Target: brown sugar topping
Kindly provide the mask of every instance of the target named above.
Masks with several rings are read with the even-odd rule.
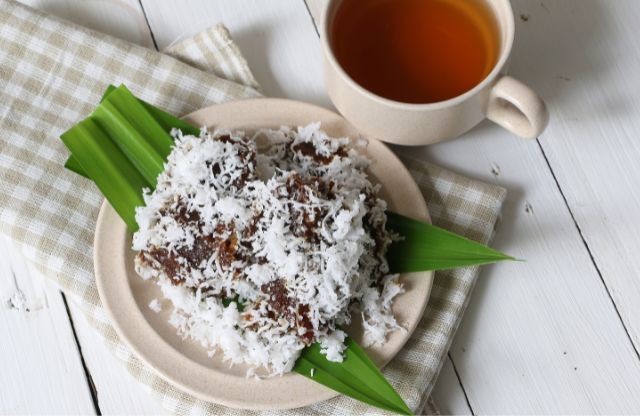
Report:
[[[288,290],[282,280],[278,279],[261,286],[261,291],[269,296],[267,301],[272,313],[272,319],[276,320],[281,317],[285,319],[295,328],[304,328],[305,332],[301,337],[304,342],[308,345],[314,338],[313,326],[308,316],[309,310],[308,305],[302,304],[298,304],[293,298],[289,296]]]
[[[237,252],[238,250],[238,238],[235,232],[232,232],[230,236],[225,240],[220,243],[218,250],[218,259],[221,265],[226,268],[230,266],[234,261],[238,260]]]
[[[177,258],[167,250],[163,248],[157,248],[147,252],[151,257],[159,263],[164,271],[170,279],[172,283],[176,285],[181,284],[184,280],[183,278],[179,277],[178,272],[181,267],[177,260]],[[145,252],[140,252],[138,255],[141,260],[145,262],[144,256]]]

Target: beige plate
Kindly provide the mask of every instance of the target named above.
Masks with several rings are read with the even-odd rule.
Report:
[[[106,201],[101,208],[96,227],[94,250],[95,273],[101,301],[107,311],[118,334],[140,358],[168,382],[199,398],[235,408],[256,409],[281,409],[305,406],[334,397],[335,392],[300,375],[292,373],[259,381],[245,378],[246,366],[230,366],[222,362],[220,354],[210,359],[202,346],[190,341],[183,341],[167,321],[171,309],[167,301],[162,301],[160,290],[153,282],[143,280],[133,270],[134,253],[131,249],[131,234],[127,232],[125,224]],[[197,111],[185,117],[187,121],[199,126],[234,128],[241,128],[247,131],[260,127],[296,126],[320,120],[322,129],[335,137],[358,137],[357,131],[342,117],[325,109],[304,103],[277,99],[256,99],[217,105]],[[371,160],[370,176],[382,185],[381,194],[392,210],[420,220],[429,221],[426,205],[416,184],[404,166],[387,147],[377,140],[370,139],[366,152]],[[430,292],[433,274],[426,272],[402,275],[402,280],[407,291],[394,302],[394,313],[399,323],[408,330],[394,332],[382,347],[367,349],[370,355],[380,367],[390,361],[406,342],[423,314]],[[158,298],[164,307],[157,315],[147,307],[153,298]],[[358,341],[362,332],[357,323],[348,332]]]

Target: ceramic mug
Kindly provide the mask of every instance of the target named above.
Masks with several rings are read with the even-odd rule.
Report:
[[[500,55],[493,69],[485,79],[462,95],[443,101],[425,104],[414,104],[395,101],[377,95],[367,90],[354,81],[339,64],[332,49],[331,28],[337,10],[343,0],[329,0],[326,5],[321,26],[321,40],[324,52],[324,68],[326,85],[330,98],[342,115],[364,133],[388,142],[404,145],[422,145],[435,143],[459,136],[487,118],[519,136],[526,138],[535,138],[546,128],[549,116],[543,100],[530,88],[512,77],[505,75],[506,65],[511,51],[514,38],[514,15],[509,0],[486,0],[498,24],[500,37]]]

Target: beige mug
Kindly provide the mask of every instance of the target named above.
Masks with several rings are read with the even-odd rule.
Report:
[[[505,75],[506,65],[511,51],[514,38],[514,15],[509,0],[485,0],[494,15],[499,28],[500,40],[500,53],[497,63],[487,77],[473,88],[459,96],[443,101],[425,104],[414,104],[395,101],[374,94],[356,83],[343,69],[334,55],[331,44],[331,26],[337,10],[343,0],[329,0],[326,5],[321,26],[321,40],[324,53],[324,68],[326,85],[330,98],[342,115],[364,133],[391,143],[406,145],[419,145],[432,144],[459,136],[487,118],[519,136],[526,138],[535,138],[546,128],[549,116],[544,101],[530,88],[512,77]]]

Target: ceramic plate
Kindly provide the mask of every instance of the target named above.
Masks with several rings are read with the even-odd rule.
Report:
[[[145,281],[136,274],[133,267],[134,253],[131,249],[131,236],[123,222],[106,201],[101,208],[96,227],[94,250],[95,273],[101,300],[120,338],[147,364],[168,382],[199,398],[235,408],[256,409],[281,409],[305,406],[334,397],[337,393],[300,375],[293,373],[261,380],[245,378],[246,367],[239,365],[230,368],[217,354],[211,359],[201,345],[177,337],[175,329],[167,322],[171,307],[169,301],[163,300],[159,288],[151,281]],[[239,128],[248,132],[261,127],[297,126],[320,120],[322,129],[334,137],[360,137],[357,131],[344,119],[331,111],[305,103],[276,99],[255,99],[212,106],[195,112],[184,118],[197,126]],[[391,210],[424,221],[430,221],[426,205],[416,184],[404,166],[385,145],[375,139],[369,139],[365,154],[373,161],[369,170],[372,181],[381,184],[381,197],[386,200]],[[396,299],[393,309],[397,320],[407,330],[393,332],[384,345],[366,350],[380,367],[389,362],[407,341],[423,314],[430,292],[433,276],[431,272],[404,274],[401,278],[407,291]],[[163,308],[157,315],[147,306],[154,297],[160,300]],[[357,322],[347,331],[358,341],[362,331]]]

